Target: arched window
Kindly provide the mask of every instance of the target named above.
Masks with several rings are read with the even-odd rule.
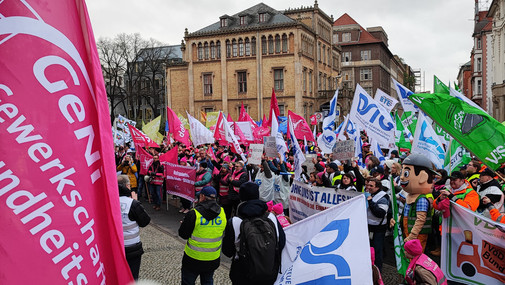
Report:
[[[204,57],[206,60],[209,59],[209,46],[207,42],[205,42],[204,45]]]
[[[226,57],[229,58],[231,57],[231,48],[232,50],[230,40],[226,40]]]
[[[216,51],[217,59],[220,59],[221,57],[221,46],[220,41],[217,41],[216,44]]]
[[[254,37],[252,37],[251,42],[251,55],[254,56],[256,55],[256,38]]]
[[[279,35],[275,35],[275,51],[276,53],[280,53],[281,49],[281,44],[280,37]]]
[[[236,57],[237,55],[237,42],[234,38],[232,41],[232,51],[233,57]]]
[[[203,48],[202,43],[199,43],[198,46],[198,60],[202,60],[203,58]]]
[[[216,57],[216,52],[215,45],[213,41],[211,41],[210,44],[210,57],[211,59],[215,59]]]
[[[262,54],[265,55],[267,54],[267,41],[265,36],[262,36],[261,40],[262,48]]]
[[[274,52],[274,44],[273,37],[270,35],[268,38],[268,52],[269,54],[273,54]]]
[[[282,52],[285,53],[288,51],[288,41],[287,36],[288,35],[284,34],[282,36]]]
[[[246,56],[250,56],[251,52],[251,47],[250,43],[249,38],[245,38],[245,54]]]
[[[244,56],[244,44],[243,39],[240,38],[238,41],[239,49],[239,56]]]

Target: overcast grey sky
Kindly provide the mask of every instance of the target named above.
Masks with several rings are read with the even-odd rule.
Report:
[[[346,12],[363,27],[382,26],[388,35],[390,52],[400,56],[414,69],[421,69],[425,75],[425,90],[432,90],[434,73],[444,82],[455,81],[459,70],[459,66],[469,61],[473,43],[472,39],[474,10],[474,1],[467,0],[318,0],[319,8],[336,19]],[[139,33],[146,39],[153,38],[170,45],[180,44],[186,27],[191,33],[218,21],[223,14],[233,15],[260,2],[251,1],[217,0],[210,1],[198,0],[150,0],[146,1],[130,0],[87,0],[88,10],[96,37],[113,37],[120,33]],[[280,0],[272,1],[266,0],[262,2],[277,10],[282,10],[304,6],[313,6],[314,1],[290,0]],[[482,0],[484,6],[491,0]]]

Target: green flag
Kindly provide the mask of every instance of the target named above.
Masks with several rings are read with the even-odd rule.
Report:
[[[399,149],[409,149],[409,151],[412,147],[408,134],[410,134],[410,138],[413,135],[403,126],[402,122],[397,113],[395,113],[396,125],[395,139],[395,143]]]
[[[455,88],[454,89],[459,92],[461,92],[461,90],[455,81],[454,84]]]
[[[405,113],[404,111],[401,117],[401,121],[404,127],[409,131],[411,135],[414,135],[416,129],[417,121],[417,116],[415,112],[410,111],[406,111]]]
[[[450,94],[450,91],[447,85],[446,85],[441,81],[434,75],[434,93],[437,93]]]
[[[498,169],[505,160],[505,126],[480,109],[476,108],[457,98],[447,94],[439,94],[413,94],[408,98],[423,111],[456,140],[462,145],[474,154],[489,167],[494,170]]]
[[[456,140],[451,140],[449,150],[447,151],[444,163],[444,167],[450,174],[454,170],[459,168],[459,167],[469,163],[471,159],[470,153],[460,144]]]
[[[401,220],[400,217],[396,198],[395,189],[393,181],[393,177],[391,177],[392,203],[392,213],[395,220],[395,224],[393,228],[394,249],[396,262],[397,270],[402,276],[405,276],[409,263],[408,259],[405,257],[404,244],[402,234],[400,228],[399,228]]]

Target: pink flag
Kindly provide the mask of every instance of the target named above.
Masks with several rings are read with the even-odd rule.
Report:
[[[51,1],[1,1],[0,6],[0,47],[1,61],[0,106],[1,114],[0,135],[2,142],[0,147],[0,223],[4,229],[0,240],[1,262],[0,284],[127,284],[133,281],[125,256],[122,223],[113,149],[108,102],[100,62],[84,0],[55,0]]]
[[[207,150],[207,154],[211,157],[212,160],[217,161],[217,159],[212,148],[213,147],[209,147]]]
[[[316,115],[312,115],[311,117],[310,115],[310,121],[311,125],[317,125],[317,117]]]
[[[136,152],[136,156],[139,161],[140,165],[139,175],[147,175],[148,171],[149,168],[153,161],[153,156],[150,154],[143,148],[137,145],[135,146]]]
[[[240,113],[238,121],[241,122],[249,122],[251,123],[251,127],[254,131],[254,128],[258,127],[257,123],[254,121],[246,111],[243,104],[242,103]]]
[[[214,138],[218,141],[220,145],[228,145],[226,138],[224,126],[224,116],[222,112],[220,112],[218,116],[217,122],[216,125],[214,132]]]
[[[178,164],[178,149],[177,147],[173,147],[172,149],[165,153],[159,156],[160,163],[161,162],[167,162],[175,164]]]
[[[249,145],[249,143],[246,139],[242,131],[236,123],[234,121],[234,134],[239,137],[239,142],[242,144],[247,145],[245,146]]]
[[[132,139],[135,145],[138,145],[142,147],[154,147],[158,148],[159,146],[158,144],[151,139],[145,134],[141,131],[127,123],[129,129],[132,137]]]
[[[272,89],[272,94],[271,98],[269,116],[270,116],[265,126],[271,126],[272,118],[272,112],[276,117],[280,116],[280,111],[278,105],[278,103],[274,89],[273,87]],[[265,120],[264,119],[263,124],[265,124]]]
[[[291,119],[294,130],[294,133],[297,138],[305,138],[310,141],[315,141],[313,134],[309,126],[306,121],[303,117],[298,115],[294,112],[288,111],[288,117]],[[288,138],[290,138],[290,124],[288,124]]]
[[[230,122],[234,122],[232,118],[230,113],[228,113],[227,117],[227,121]]]
[[[190,146],[191,144],[190,138],[188,130],[185,129],[184,126],[179,119],[175,112],[167,106],[167,118],[169,125],[169,131],[173,136],[174,140],[178,141],[186,145],[186,146]]]

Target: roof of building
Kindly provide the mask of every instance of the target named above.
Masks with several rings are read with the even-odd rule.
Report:
[[[276,10],[263,3],[258,4],[231,16],[225,15],[221,16],[220,19],[227,18],[228,22],[226,27],[221,27],[221,21],[215,22],[215,23],[189,34],[189,36],[196,36],[202,34],[218,32],[220,31],[225,32],[254,28],[264,26],[294,24],[297,22],[279,11]],[[267,17],[266,21],[261,23],[259,21],[259,14],[263,13],[267,13]],[[240,25],[240,16],[245,16],[247,20],[245,25]]]
[[[487,16],[487,11],[480,11],[478,15],[479,19],[479,21],[475,24],[474,29],[474,35],[482,32],[491,31],[492,29],[492,18],[488,17]]]
[[[351,17],[346,13],[345,13],[334,22],[333,26],[341,26],[339,27],[346,26],[351,26],[355,25],[359,27],[360,31],[359,41],[353,41],[346,43],[338,43],[341,45],[357,44],[372,43],[379,43],[383,42],[381,40],[376,38],[360,25]]]
[[[181,45],[168,45],[170,46],[165,46],[149,48],[143,49],[142,52],[146,52],[150,51],[155,50],[157,54],[155,56],[156,58],[161,59],[182,59],[182,54]],[[142,53],[139,57],[138,62],[143,61]]]

